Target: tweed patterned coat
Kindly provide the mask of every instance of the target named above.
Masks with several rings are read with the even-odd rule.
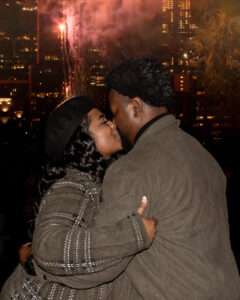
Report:
[[[75,169],[68,169],[65,177],[54,184],[43,199],[41,203],[39,213],[37,217],[33,240],[33,250],[35,262],[34,266],[37,276],[29,276],[19,264],[5,284],[0,295],[0,299],[4,300],[13,299],[55,299],[59,300],[64,299],[72,300],[77,299],[111,299],[112,280],[120,274],[114,269],[120,263],[121,269],[126,267],[133,255],[149,246],[149,240],[143,224],[138,214],[131,213],[113,226],[103,226],[99,228],[94,228],[94,221],[99,207],[100,187],[92,177]]]

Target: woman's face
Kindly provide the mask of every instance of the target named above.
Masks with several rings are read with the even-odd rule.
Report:
[[[99,152],[105,159],[110,159],[111,155],[118,151],[122,150],[122,142],[119,133],[116,128],[115,124],[110,121],[106,119],[105,115],[100,111],[98,109],[94,108],[86,116],[90,119],[89,132],[91,136],[95,143],[96,147]]]

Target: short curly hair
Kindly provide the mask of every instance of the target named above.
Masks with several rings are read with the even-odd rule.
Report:
[[[116,66],[111,70],[106,79],[106,86],[109,90],[112,89],[116,90],[118,93],[124,96],[128,96],[130,98],[138,97],[147,104],[156,107],[165,106],[169,108],[174,102],[174,93],[173,88],[171,84],[170,77],[167,69],[163,66],[161,62],[153,59],[144,57],[132,59],[127,60]]]

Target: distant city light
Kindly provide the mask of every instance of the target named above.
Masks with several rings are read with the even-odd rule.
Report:
[[[200,115],[201,116],[196,116],[196,120],[204,120],[204,116]]]
[[[3,113],[4,111],[4,113],[9,111],[10,107],[10,106],[12,103],[11,101],[13,100],[10,98],[0,98],[0,108]]]
[[[4,103],[4,104],[8,103],[6,104],[11,104],[12,98],[0,98],[0,105]]]
[[[2,123],[2,124],[6,124],[10,118],[11,117],[1,117],[0,119]]]
[[[10,109],[6,106],[3,106],[2,108],[2,112],[6,112]]]
[[[15,111],[15,113],[16,117],[20,119],[22,117],[23,113],[23,111]]]

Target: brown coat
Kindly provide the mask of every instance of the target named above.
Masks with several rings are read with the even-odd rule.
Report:
[[[114,163],[107,171],[102,188],[103,202],[100,212],[97,217],[96,224],[100,227],[103,223],[110,225],[115,223],[137,207],[139,198],[145,194],[149,200],[146,216],[158,218],[157,234],[150,248],[136,255],[123,274],[131,283],[143,299],[196,300],[235,300],[240,299],[240,285],[237,267],[230,245],[226,195],[226,179],[218,164],[199,142],[179,128],[179,123],[173,115],[167,115],[154,123],[142,134],[133,148],[127,155]],[[122,297],[118,299],[128,299],[123,295],[128,293],[128,287],[115,282],[114,292]]]

